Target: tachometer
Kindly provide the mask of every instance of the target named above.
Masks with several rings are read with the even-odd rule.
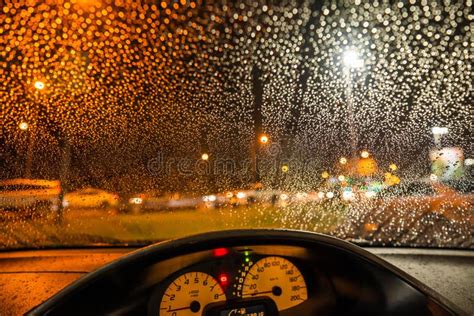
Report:
[[[193,316],[202,315],[202,312],[205,306],[211,303],[227,300],[225,294],[219,283],[211,276],[205,273],[199,272],[189,272],[180,276],[171,283],[163,294],[160,305],[159,315],[174,316]]]
[[[307,299],[307,290],[305,281],[301,273],[297,267],[285,258],[274,256],[270,256],[262,259],[258,261],[250,268],[243,281],[242,296],[243,298],[267,296],[273,299],[279,310],[284,310],[300,304]]]

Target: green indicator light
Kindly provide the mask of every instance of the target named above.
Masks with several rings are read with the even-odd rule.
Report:
[[[245,258],[245,262],[249,262],[251,260],[249,258]]]
[[[249,256],[249,252],[247,251],[245,251],[244,254],[245,256]]]

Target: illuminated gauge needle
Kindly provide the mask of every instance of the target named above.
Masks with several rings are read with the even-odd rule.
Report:
[[[173,309],[169,310],[166,310],[166,312],[172,312],[189,309],[193,312],[195,313],[199,311],[201,306],[200,307],[200,303],[196,301],[192,301],[194,302],[191,302],[190,306],[178,308]]]
[[[274,286],[271,291],[266,291],[251,293],[246,293],[242,295],[245,296],[254,296],[258,295],[271,293],[276,296],[280,296],[282,293],[282,289],[280,287],[276,286]]]
[[[166,310],[166,312],[173,312],[183,310],[190,309],[190,306],[186,306],[188,307],[176,308],[177,309]]]

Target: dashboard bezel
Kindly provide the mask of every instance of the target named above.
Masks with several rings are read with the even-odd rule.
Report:
[[[319,249],[327,253],[336,253],[366,268],[382,282],[380,290],[385,291],[390,290],[393,283],[399,286],[397,290],[409,295],[408,300],[386,297],[389,301],[380,302],[387,305],[389,315],[394,312],[413,307],[428,309],[441,315],[464,314],[457,307],[431,289],[399,269],[380,258],[357,246],[336,238],[325,235],[300,231],[269,229],[260,229],[256,230],[236,230],[213,232],[198,235],[164,242],[140,249],[98,269],[72,284],[32,310],[26,315],[61,315],[65,314],[76,315],[87,313],[92,308],[97,311],[97,300],[102,299],[102,310],[114,307],[117,303],[127,299],[131,292],[135,295],[141,294],[138,288],[142,284],[143,278],[135,280],[134,275],[141,273],[152,265],[162,261],[187,254],[223,247],[232,247],[248,245],[266,245],[271,244],[297,246],[313,251]],[[130,291],[130,286],[138,287]],[[364,308],[364,301],[360,307]]]

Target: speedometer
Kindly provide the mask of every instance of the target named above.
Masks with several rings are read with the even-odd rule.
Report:
[[[165,291],[161,299],[159,315],[174,316],[195,316],[202,315],[202,312],[205,306],[211,303],[227,300],[225,294],[219,283],[211,276],[205,273],[199,272],[189,272],[180,276],[171,283]]]
[[[275,256],[271,256],[262,259],[258,261],[250,268],[243,281],[242,296],[244,298],[264,296],[270,297],[275,303],[279,310],[284,310],[300,304],[307,299],[307,290],[305,281],[299,269],[291,262],[284,258]]]

